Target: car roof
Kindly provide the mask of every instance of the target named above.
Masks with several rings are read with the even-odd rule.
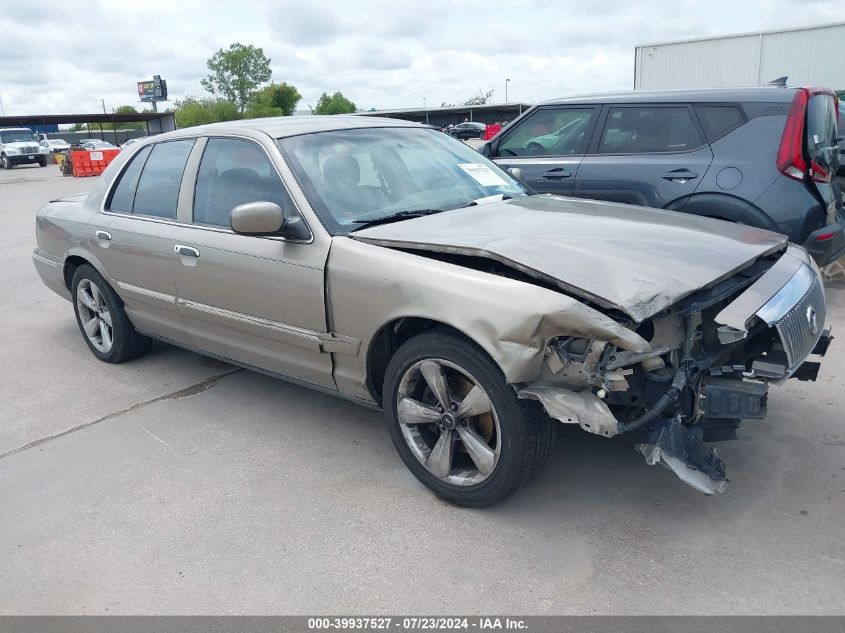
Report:
[[[660,103],[683,102],[791,102],[794,96],[795,88],[771,86],[761,86],[757,87],[699,89],[644,91],[630,91],[614,93],[583,95],[549,100],[541,102],[537,105],[612,103]]]
[[[365,128],[394,127],[407,127],[420,128],[419,123],[392,118],[346,115],[303,115],[299,116],[269,117],[216,123],[182,129],[162,135],[157,138],[196,134],[212,135],[216,132],[235,133],[242,131],[256,131],[263,132],[274,138],[279,138],[326,131]]]

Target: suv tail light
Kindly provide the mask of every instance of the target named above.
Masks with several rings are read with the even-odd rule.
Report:
[[[786,176],[798,180],[803,180],[808,171],[808,166],[804,156],[804,138],[805,116],[809,95],[805,89],[798,89],[793,99],[787,118],[777,156],[777,169]]]

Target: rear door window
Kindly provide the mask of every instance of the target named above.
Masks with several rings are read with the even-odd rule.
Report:
[[[175,219],[179,191],[185,166],[194,142],[193,140],[179,140],[158,143],[154,145],[140,175],[133,205],[133,213],[170,219]]]
[[[689,151],[701,147],[704,141],[687,107],[655,107],[622,107],[610,108],[597,152],[601,154],[628,154],[673,153]]]
[[[741,110],[737,106],[718,105],[695,106],[695,110],[699,118],[708,140],[711,143],[737,128],[745,122],[745,118]]]
[[[595,108],[539,108],[512,129],[499,145],[496,156],[504,158],[516,156],[562,156],[584,154],[595,115]]]

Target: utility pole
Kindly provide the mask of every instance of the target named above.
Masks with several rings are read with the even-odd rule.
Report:
[[[105,114],[107,114],[104,99],[101,98],[102,107],[104,115]]]
[[[428,112],[426,108],[426,97],[423,97],[423,104],[425,112],[426,118],[426,122],[428,125],[429,121],[429,116]]]
[[[509,79],[511,78],[506,78],[505,83],[505,103],[508,103],[508,85],[511,80]]]
[[[5,116],[5,111],[2,100],[2,96],[0,93],[0,116]]]

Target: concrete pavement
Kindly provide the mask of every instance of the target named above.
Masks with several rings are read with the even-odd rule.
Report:
[[[54,167],[0,171],[0,242],[5,262],[0,268],[0,329],[3,345],[0,399],[0,614],[83,614],[298,613],[587,614],[845,613],[845,458],[845,383],[845,337],[834,342],[816,383],[791,382],[771,391],[768,420],[745,422],[738,441],[719,446],[732,482],[725,494],[709,499],[684,486],[665,470],[647,466],[624,439],[607,440],[562,426],[551,462],[539,478],[502,505],[482,510],[457,509],[434,498],[408,473],[393,449],[378,412],[159,344],[144,358],[116,367],[95,361],[76,328],[71,305],[42,286],[30,262],[35,210],[48,199],[90,189],[94,179],[61,178]],[[828,289],[829,313],[835,333],[845,325],[845,285]]]

